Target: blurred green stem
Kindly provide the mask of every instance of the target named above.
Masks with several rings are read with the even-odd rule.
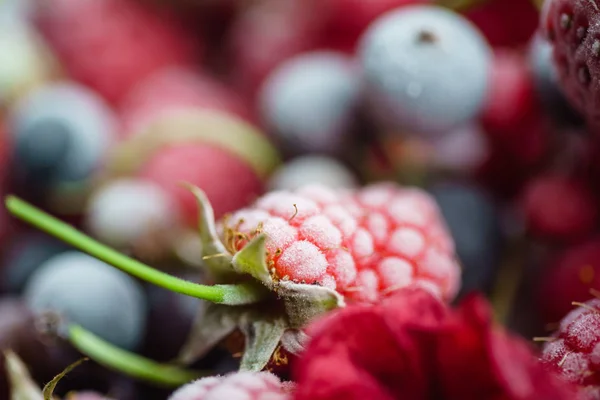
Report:
[[[239,305],[255,303],[263,300],[267,293],[266,288],[256,282],[248,282],[232,285],[201,285],[181,279],[157,270],[125,255],[89,237],[76,229],[15,196],[7,196],[6,201],[6,206],[9,212],[16,217],[77,248],[140,279],[174,292],[220,304]]]
[[[174,366],[162,364],[116,347],[78,325],[71,325],[69,328],[69,340],[73,346],[86,356],[105,367],[124,374],[128,376],[164,387],[177,387],[190,382],[208,374],[197,371],[187,370]]]

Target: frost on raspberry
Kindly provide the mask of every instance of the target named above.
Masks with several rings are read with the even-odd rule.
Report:
[[[460,268],[454,257],[454,244],[435,202],[426,192],[413,188],[405,188],[389,183],[382,183],[368,186],[351,195],[349,208],[358,222],[358,227],[350,241],[350,248],[356,261],[357,277],[354,287],[340,291],[349,298],[356,300],[377,301],[379,297],[397,289],[413,284],[421,286],[446,299],[452,299],[458,290],[460,281]]]
[[[560,323],[558,331],[550,338],[545,339],[547,342],[544,347],[542,355],[542,362],[550,368],[556,370],[567,380],[582,387],[582,391],[586,393],[600,393],[600,299],[596,298],[583,303],[573,303],[579,306],[571,311]],[[596,399],[599,397],[589,397],[589,399]]]

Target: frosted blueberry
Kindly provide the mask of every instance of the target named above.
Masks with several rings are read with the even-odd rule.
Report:
[[[76,251],[69,251],[49,259],[32,275],[23,293],[27,303],[35,312],[56,311],[65,315],[68,321],[79,324],[92,332],[122,348],[132,349],[139,345],[144,333],[147,310],[146,298],[143,289],[133,278],[90,256]]]
[[[469,121],[481,111],[488,87],[488,77],[492,55],[491,49],[476,27],[458,14],[443,8],[434,6],[407,6],[384,14],[372,24],[362,38],[359,53],[363,71],[363,81],[369,106],[375,118],[387,129],[421,133],[438,134]]]
[[[332,188],[353,188],[358,185],[357,178],[345,165],[333,158],[324,156],[314,155],[307,155],[290,160],[282,166],[273,174],[268,183],[270,190],[294,190],[306,185],[313,184],[320,184]]]
[[[266,80],[260,94],[260,103],[262,118],[267,127],[272,130],[283,146],[292,153],[315,152],[323,152],[327,153],[338,152],[346,140],[353,121],[353,117],[359,94],[359,84],[354,66],[350,59],[344,55],[333,52],[320,51],[296,56],[283,63]]]
[[[13,172],[18,182],[30,189],[37,189],[41,186],[51,189],[59,189],[66,186],[72,190],[73,186],[85,182],[99,165],[116,136],[117,128],[117,121],[113,112],[97,94],[77,83],[63,82],[47,85],[31,93],[20,101],[13,113],[9,117],[9,131],[15,144],[15,154],[13,158]]]

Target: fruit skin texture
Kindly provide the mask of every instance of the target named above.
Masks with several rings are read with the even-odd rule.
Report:
[[[282,384],[276,376],[266,372],[252,373],[254,372],[238,372],[223,376],[203,378],[183,386],[172,394],[169,400],[219,400],[223,399],[234,400],[290,400],[291,398],[289,385]]]
[[[573,309],[572,301],[584,302],[590,298],[590,289],[600,287],[600,236],[571,247],[554,257],[554,262],[550,265],[541,282],[538,297],[539,310],[546,323],[556,323]]]
[[[561,241],[569,241],[578,239],[590,233],[594,228],[598,215],[598,211],[594,197],[585,184],[569,177],[552,174],[548,174],[536,178],[529,183],[525,190],[523,201],[523,208],[528,229],[535,236],[547,239]]]
[[[128,349],[134,349],[141,341],[145,325],[147,304],[143,289],[133,278],[90,256],[74,251],[70,251],[58,255],[45,262],[31,277],[23,294],[27,303],[36,313],[48,310],[64,313],[70,322],[77,323],[115,345]]]
[[[570,382],[580,385],[582,392],[581,399],[592,400],[600,398],[600,377],[598,373],[600,369],[600,299],[593,299],[583,303],[586,305],[577,307],[563,318],[553,340],[545,344],[541,359],[549,368],[560,372],[563,377]]]
[[[460,15],[440,7],[430,6],[408,6],[384,14],[372,24],[362,38],[359,53],[368,100],[374,115],[384,127],[391,129],[403,129],[418,133],[440,134],[447,130],[468,122],[481,111],[488,86],[488,76],[492,55],[488,44],[474,26]]]
[[[82,2],[78,0],[52,0],[40,8],[36,16],[37,24],[69,74],[75,79],[95,89],[110,102],[115,104],[121,101],[133,86],[147,76],[158,70],[167,66],[187,64],[193,60],[193,50],[184,33],[179,30],[177,24],[134,1],[110,0],[102,0],[90,2]]]
[[[451,299],[458,291],[460,270],[453,257],[453,244],[433,200],[424,192],[390,183],[370,186],[354,192],[336,192],[321,186],[304,186],[294,193],[281,191],[272,192],[259,199],[252,207],[241,210],[224,219],[221,226],[222,241],[232,254],[238,251],[259,232],[266,234],[269,268],[276,279],[287,279],[299,283],[318,284],[338,291],[351,301],[374,302],[396,289],[413,284],[424,286],[444,299]]]
[[[541,28],[553,47],[553,57],[558,73],[561,87],[573,107],[584,115],[591,129],[596,133],[600,132],[600,75],[600,40],[598,36],[600,29],[599,21],[600,13],[597,2],[585,0],[549,0],[545,2],[541,17]]]

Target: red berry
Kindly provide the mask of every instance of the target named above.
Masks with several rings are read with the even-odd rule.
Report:
[[[553,58],[559,74],[559,80],[562,88],[571,104],[584,115],[592,128],[596,131],[600,131],[600,87],[597,82],[600,75],[600,24],[600,9],[595,0],[547,0],[542,14],[541,26],[553,47]]]
[[[558,321],[572,309],[571,302],[576,301],[583,302],[591,297],[590,288],[600,288],[600,238],[595,238],[567,249],[557,257],[544,277],[541,283],[538,301],[540,311],[545,322],[554,323]]]
[[[237,372],[225,376],[211,377],[203,378],[183,386],[171,395],[168,400],[215,400],[219,399],[260,400],[291,400],[289,393],[291,385],[282,384],[276,376],[266,372]]]
[[[553,240],[566,241],[577,239],[589,234],[595,226],[598,212],[595,200],[592,194],[586,186],[577,180],[557,175],[548,174],[539,177],[530,182],[525,190],[523,205],[527,227],[531,233],[537,236]]]
[[[537,27],[538,23],[538,13],[533,1],[513,0],[488,0],[479,5],[474,7],[466,12],[467,17],[475,23],[493,46],[504,47],[514,47],[525,44],[531,38]]]
[[[553,340],[547,343],[544,347],[541,360],[549,367],[558,371],[569,381],[586,387],[588,391],[592,390],[597,392],[600,388],[600,299],[592,299],[569,313],[561,322],[558,330],[555,334]],[[587,399],[597,399],[597,397],[583,397]]]
[[[197,223],[197,202],[191,193],[186,189],[180,186],[180,182],[188,182],[204,190],[213,205],[216,218],[244,206],[258,196],[263,191],[263,184],[250,165],[239,157],[225,149],[207,144],[180,144],[166,147],[155,153],[145,164],[138,175],[156,183],[169,193],[174,198],[187,221],[194,227]]]
[[[249,107],[238,94],[206,73],[197,73],[191,69],[179,68],[168,68],[159,71],[138,84],[125,99],[121,108],[125,136],[137,133],[147,123],[154,119],[178,110],[209,110],[223,111],[240,117],[248,121],[255,120]]]
[[[67,71],[73,78],[91,87],[111,102],[118,103],[135,84],[154,72],[167,66],[187,64],[193,60],[191,43],[175,22],[134,1],[128,0],[99,0],[91,1],[69,0],[51,0],[45,2],[43,7],[39,7],[38,24],[50,44],[56,52]]]

